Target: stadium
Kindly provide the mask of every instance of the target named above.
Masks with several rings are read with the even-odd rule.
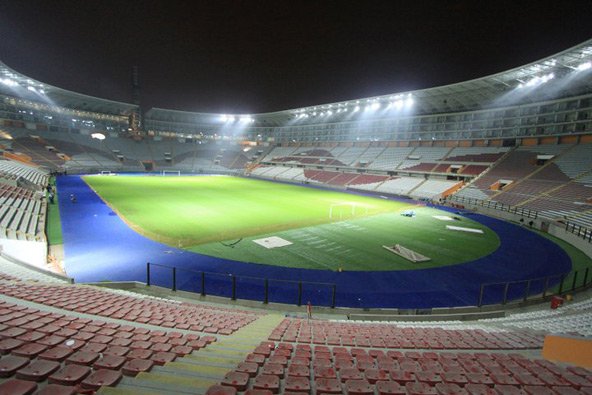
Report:
[[[0,393],[213,394],[313,393],[317,394],[592,394],[592,300],[589,295],[592,270],[592,39],[529,64],[460,83],[264,113],[242,114],[195,112],[156,108],[143,112],[138,103],[126,103],[85,95],[40,82],[0,62],[0,200]],[[307,317],[307,306],[314,306],[314,317]]]

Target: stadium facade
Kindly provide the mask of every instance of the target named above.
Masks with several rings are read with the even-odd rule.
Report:
[[[592,131],[592,66],[592,39],[562,52],[514,69],[481,78],[440,87],[344,101],[260,114],[225,114],[190,112],[153,108],[145,113],[142,137],[205,140],[245,140],[262,144],[315,144],[341,142],[360,144],[394,142],[428,145],[450,140],[475,140],[476,145],[518,145],[522,138],[554,138],[565,136],[575,139]],[[139,106],[79,94],[36,81],[0,62],[0,117],[6,126],[26,127],[31,130],[43,130],[87,134],[100,131],[115,137],[135,132],[134,116]]]

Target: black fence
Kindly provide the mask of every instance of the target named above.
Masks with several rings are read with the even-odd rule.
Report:
[[[536,219],[539,215],[537,211],[524,208],[506,205],[502,203],[492,201],[463,197],[451,196],[448,201],[458,203],[489,208],[509,213],[528,218]],[[587,228],[569,221],[565,222],[565,230],[591,243],[592,243],[592,229]]]
[[[261,301],[265,303],[276,303],[291,304],[300,306],[310,301],[314,305],[334,308],[336,304],[336,284],[330,283],[285,280],[219,273],[192,270],[151,263],[147,263],[146,270],[146,284],[168,288],[174,291],[182,291],[198,293],[203,296],[212,295],[230,298],[232,300],[241,299]]]
[[[573,271],[569,273],[525,280],[505,282],[487,283],[481,284],[477,306],[505,304],[511,301],[518,301],[525,302],[531,300],[543,300],[549,296],[562,294],[576,291],[584,288],[592,284],[592,273],[589,267],[578,271]]]
[[[580,225],[575,224],[568,221],[565,225],[565,229],[569,232],[591,243],[592,243],[592,229],[589,229]]]
[[[452,196],[450,200],[458,203],[494,209],[500,211],[506,212],[527,218],[535,219],[538,218],[538,211],[532,210],[526,208],[507,205],[499,202],[463,197],[456,196]]]

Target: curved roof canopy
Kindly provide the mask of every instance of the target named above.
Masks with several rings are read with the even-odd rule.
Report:
[[[207,124],[225,122],[229,119],[237,121],[252,119],[256,126],[280,126],[288,123],[305,125],[329,122],[339,122],[348,118],[352,112],[362,112],[368,107],[376,110],[409,106],[413,106],[412,114],[417,115],[472,111],[481,109],[512,106],[581,95],[592,93],[592,38],[569,49],[535,62],[506,71],[476,79],[448,85],[420,90],[401,92],[385,95],[317,105],[269,113],[251,114],[222,114],[191,112],[154,108],[146,113],[147,118],[168,122],[175,122],[187,124]],[[374,111],[373,118],[390,117],[394,114],[383,111]]]
[[[154,108],[146,112],[145,119],[189,125],[216,125],[231,121],[260,126],[279,126],[289,124],[313,124],[342,121],[351,118],[352,113],[371,109],[372,118],[389,118],[394,114],[384,110],[411,107],[414,115],[460,112],[491,108],[512,106],[592,93],[592,38],[580,44],[559,53],[517,68],[472,80],[438,87],[324,104],[267,113],[251,114],[226,114],[191,112]],[[65,90],[33,80],[17,72],[0,62],[0,93],[26,98],[81,110],[123,115],[137,109],[136,105],[97,98]]]
[[[33,101],[42,102],[49,105],[54,105],[71,109],[115,115],[128,115],[138,107],[137,105],[104,99],[99,98],[70,91],[37,81],[26,76],[12,69],[0,61],[0,94],[3,94]]]

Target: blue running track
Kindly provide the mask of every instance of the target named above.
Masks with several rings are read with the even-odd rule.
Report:
[[[268,277],[269,302],[297,304],[298,284],[281,280],[302,281],[302,302],[310,301],[315,305],[330,305],[333,287],[307,284],[309,282],[336,284],[336,306],[375,308],[396,308],[411,309],[476,305],[481,283],[524,280],[549,276],[560,276],[571,270],[571,260],[564,250],[554,243],[520,226],[481,215],[471,214],[471,218],[494,230],[500,236],[501,246],[490,255],[467,263],[430,269],[383,272],[337,272],[325,270],[297,269],[232,261],[184,251],[153,241],[138,234],[126,225],[79,176],[61,176],[57,180],[65,253],[65,267],[68,275],[77,282],[118,281],[146,281],[146,262],[177,267],[177,289],[200,292],[202,285],[201,271],[207,272],[204,285],[208,294],[231,296],[232,273],[236,278],[236,298],[262,300],[265,284],[259,278]],[[154,266],[151,271],[154,285],[172,286],[171,270]],[[494,286],[486,289],[483,302],[498,302],[503,288]],[[511,298],[521,298],[525,290],[524,284],[510,286],[508,291]],[[529,290],[534,293],[542,289],[543,283],[532,282]],[[71,203],[68,197],[72,193],[77,196],[77,203]]]

